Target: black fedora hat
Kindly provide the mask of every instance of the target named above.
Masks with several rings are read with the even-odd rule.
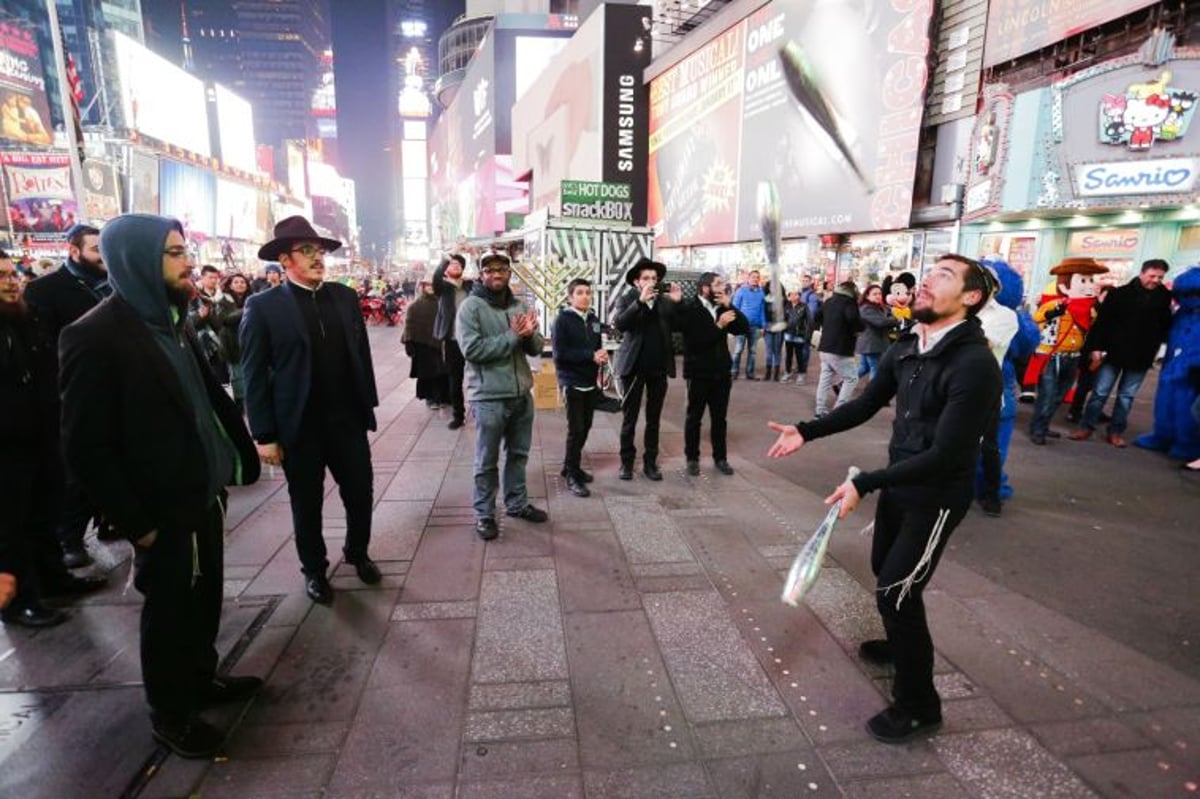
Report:
[[[637,278],[641,271],[648,268],[654,269],[660,282],[664,279],[667,269],[665,265],[643,256],[625,273],[625,282],[631,286],[635,286]]]
[[[342,246],[342,242],[321,236],[304,217],[296,215],[284,219],[274,226],[274,239],[262,246],[258,252],[258,258],[267,261],[278,261],[280,255],[289,251],[294,243],[305,241],[318,241],[327,252],[334,252]]]

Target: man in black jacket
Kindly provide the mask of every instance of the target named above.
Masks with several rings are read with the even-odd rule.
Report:
[[[587,485],[593,476],[581,468],[581,454],[592,425],[595,407],[601,393],[597,385],[597,370],[608,361],[608,352],[602,347],[601,325],[598,316],[590,310],[592,295],[590,282],[580,277],[568,283],[568,306],[560,311],[554,322],[552,336],[553,356],[558,383],[565,396],[568,427],[561,475],[567,480],[568,489],[576,496],[585,497],[591,495]]]
[[[68,256],[61,268],[32,282],[25,291],[25,300],[33,310],[55,350],[62,330],[85,314],[111,293],[106,267],[99,248],[99,229],[78,223],[67,232]],[[81,568],[93,562],[84,545],[84,535],[95,512],[76,481],[68,479],[64,489],[56,524],[56,531],[63,553],[64,563],[70,568]]]
[[[156,739],[183,757],[209,757],[218,750],[225,735],[198,716],[206,705],[249,699],[261,686],[259,678],[218,676],[216,642],[223,594],[223,550],[225,485],[254,483],[260,471],[255,450],[235,405],[203,364],[199,345],[184,323],[192,286],[183,230],[177,220],[132,213],[109,221],[100,239],[110,272],[114,294],[62,333],[60,344],[63,443],[67,464],[96,507],[135,548],[135,585],[145,596],[141,620],[141,659],[144,684]]]
[[[844,482],[825,500],[827,504],[841,502],[841,518],[853,511],[863,494],[882,489],[876,511],[871,561],[877,581],[876,600],[888,639],[864,642],[858,651],[865,660],[895,664],[892,706],[867,721],[868,733],[884,743],[899,743],[936,729],[941,723],[941,703],[933,682],[933,646],[928,629],[922,595],[949,538],[970,507],[982,435],[999,402],[1002,382],[999,366],[975,316],[993,291],[990,276],[977,261],[955,254],[943,256],[923,278],[912,312],[918,324],[885,352],[876,375],[861,396],[818,420],[791,425],[769,423],[780,435],[767,455],[780,458],[798,450],[805,442],[860,426],[895,397],[896,407],[887,468],[862,472]]]
[[[839,284],[828,299],[824,301],[817,313],[817,323],[821,331],[819,346],[820,373],[816,394],[815,415],[819,418],[827,412],[828,395],[837,377],[841,384],[834,407],[839,407],[850,400],[858,383],[858,364],[854,354],[857,337],[864,327],[858,308],[857,288],[853,282],[847,281]]]
[[[728,462],[726,444],[726,419],[732,383],[731,367],[732,363],[727,340],[728,335],[747,335],[750,327],[747,318],[737,309],[732,306],[725,280],[714,272],[705,272],[698,277],[696,298],[682,305],[675,313],[675,327],[682,335],[684,346],[683,374],[687,384],[687,401],[685,425],[685,453],[688,475],[699,476],[700,432],[705,409],[709,412],[712,450],[715,468],[725,475],[733,475],[733,469]]]
[[[621,384],[623,395],[623,420],[620,435],[620,480],[631,480],[636,456],[635,435],[643,394],[646,398],[643,464],[646,478],[656,481],[663,479],[657,464],[660,415],[665,399],[669,377],[675,377],[675,362],[671,338],[671,316],[675,303],[682,299],[681,287],[673,285],[669,299],[660,297],[658,287],[666,272],[665,265],[643,257],[625,274],[625,282],[632,288],[618,299],[612,315],[612,325],[624,335],[615,358],[615,373]]]
[[[334,593],[327,574],[329,563],[322,531],[322,514],[326,469],[334,476],[346,513],[345,562],[354,566],[359,579],[368,584],[380,583],[381,574],[369,555],[373,501],[373,471],[367,432],[375,429],[378,398],[368,337],[356,293],[342,284],[325,282],[324,255],[341,247],[340,241],[321,237],[304,217],[292,216],[275,225],[275,238],[258,250],[260,260],[278,260],[287,272],[287,282],[246,300],[240,330],[247,416],[263,463],[282,466],[288,482],[294,533],[307,595],[316,603],[331,605]]]
[[[433,332],[434,337],[442,342],[442,354],[448,373],[450,400],[453,415],[448,429],[459,429],[464,425],[465,409],[463,387],[465,360],[457,339],[455,324],[457,310],[472,291],[474,282],[462,279],[467,261],[463,255],[455,253],[447,256],[434,272],[432,279],[433,290],[438,298],[438,309]]]
[[[1100,422],[1100,414],[1110,394],[1116,387],[1117,397],[1107,429],[1107,443],[1119,448],[1128,446],[1124,434],[1133,400],[1169,331],[1171,322],[1171,292],[1162,284],[1169,267],[1165,260],[1151,259],[1143,263],[1139,276],[1123,286],[1110,290],[1104,302],[1098,305],[1098,314],[1087,336],[1085,348],[1089,353],[1089,368],[1097,372],[1092,392],[1084,411],[1080,427],[1070,435],[1073,440],[1085,440],[1091,437]]]

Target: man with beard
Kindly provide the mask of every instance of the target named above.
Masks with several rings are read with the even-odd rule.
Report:
[[[538,329],[537,313],[528,309],[513,294],[509,286],[512,269],[508,256],[492,252],[480,259],[481,277],[459,310],[455,324],[464,357],[470,368],[468,388],[477,434],[474,463],[474,506],[477,536],[488,542],[500,534],[495,519],[495,503],[499,480],[499,452],[502,443],[507,453],[504,471],[504,503],[508,516],[539,524],[549,519],[546,512],[529,503],[526,479],[526,466],[532,441],[534,406],[532,394],[533,380],[527,357],[540,355],[545,341]]]
[[[67,233],[68,257],[60,269],[33,281],[25,291],[25,300],[34,311],[52,347],[56,348],[62,329],[80,318],[111,293],[107,272],[99,247],[99,232],[97,228],[82,224],[73,226]],[[60,512],[56,522],[58,539],[63,550],[63,561],[70,569],[88,566],[93,561],[84,545],[84,535],[94,512],[77,483],[69,478],[61,500]]]
[[[705,272],[698,277],[696,298],[680,307],[675,313],[675,327],[682,335],[684,346],[684,377],[687,383],[687,402],[685,426],[685,453],[688,475],[699,476],[700,432],[705,409],[709,413],[712,450],[715,468],[723,474],[732,475],[733,469],[728,462],[726,446],[726,419],[732,383],[731,368],[732,363],[727,340],[728,335],[747,335],[751,327],[744,314],[732,306],[724,279],[713,272]]]
[[[933,646],[926,619],[922,594],[952,533],[970,508],[981,438],[1000,401],[1001,371],[976,316],[993,291],[991,275],[977,262],[955,253],[939,259],[922,280],[912,313],[918,324],[885,352],[875,377],[860,397],[840,406],[822,418],[793,425],[769,423],[780,435],[767,454],[776,458],[792,454],[807,441],[841,432],[863,424],[893,399],[897,402],[887,467],[848,478],[825,500],[827,504],[841,502],[840,518],[849,514],[867,492],[881,490],[875,516],[871,563],[877,580],[876,601],[888,639],[863,642],[859,657],[875,663],[894,663],[893,705],[867,721],[867,731],[880,742],[900,743],[937,729],[941,723],[941,703],[933,681]]]
[[[452,407],[453,415],[448,427],[452,429],[462,428],[465,418],[465,403],[463,389],[465,362],[456,332],[456,317],[458,310],[472,291],[475,282],[463,279],[466,260],[463,255],[456,253],[448,256],[435,271],[432,277],[433,292],[438,297],[438,309],[433,331],[434,338],[442,342],[443,357],[448,374],[450,403]]]
[[[145,596],[141,619],[141,666],[155,739],[183,757],[208,758],[219,749],[225,734],[201,719],[198,711],[210,705],[246,700],[261,688],[260,678],[218,676],[216,642],[223,596],[223,548],[226,484],[252,484],[260,474],[254,446],[232,401],[203,365],[199,343],[184,322],[192,288],[187,248],[180,222],[156,216],[131,213],[108,222],[101,237],[101,248],[110,267],[113,295],[62,333],[60,347],[64,450],[68,464],[93,502],[135,548],[135,585]]]

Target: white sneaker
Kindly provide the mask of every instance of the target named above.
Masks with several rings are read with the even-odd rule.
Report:
[[[798,374],[795,379],[795,385],[802,385],[806,383],[806,376],[802,374]]]
[[[793,376],[791,372],[788,372],[778,378],[778,382],[782,383],[789,382]]]

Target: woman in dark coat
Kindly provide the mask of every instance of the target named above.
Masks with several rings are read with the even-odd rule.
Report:
[[[883,291],[879,285],[871,284],[866,288],[859,306],[859,312],[864,328],[858,335],[855,351],[860,357],[859,377],[868,376],[874,380],[880,359],[890,343],[888,332],[900,326],[900,322],[885,304]]]
[[[416,378],[416,397],[425,401],[429,408],[435,410],[447,403],[449,394],[448,372],[442,354],[442,344],[432,335],[438,309],[438,301],[432,291],[432,284],[422,280],[419,298],[407,307],[402,337],[407,355],[411,358],[410,378]]]
[[[242,273],[236,273],[227,277],[222,284],[222,293],[216,309],[218,319],[219,337],[222,353],[228,366],[234,401],[239,409],[243,409],[244,387],[239,336],[239,330],[245,302],[251,293],[249,280]]]

